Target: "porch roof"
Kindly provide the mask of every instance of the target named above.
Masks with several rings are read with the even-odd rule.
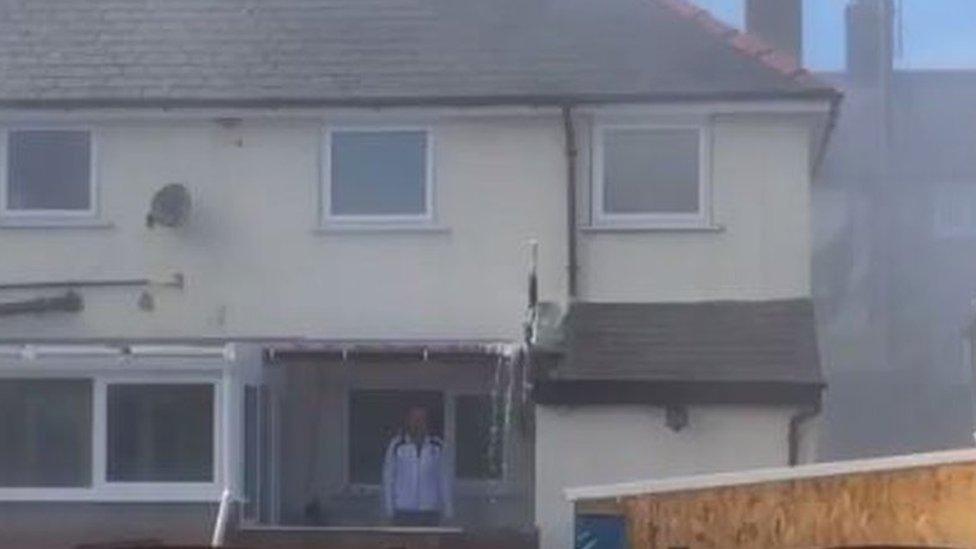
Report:
[[[539,372],[536,387],[536,399],[544,403],[592,403],[656,402],[679,404],[691,402],[724,403],[815,404],[824,385],[817,346],[813,306],[808,298],[770,301],[718,301],[683,303],[575,303],[563,321],[565,357]]]
[[[272,343],[265,346],[266,356],[269,362],[284,362],[314,359],[319,360],[394,360],[421,361],[434,358],[441,359],[494,359],[515,355],[518,351],[518,345],[509,341],[491,340],[292,340]]]

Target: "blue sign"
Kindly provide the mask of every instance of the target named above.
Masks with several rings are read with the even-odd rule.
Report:
[[[577,515],[575,526],[575,549],[627,549],[626,517],[609,515]]]

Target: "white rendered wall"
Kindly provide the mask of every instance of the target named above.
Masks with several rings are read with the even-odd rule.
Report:
[[[788,460],[788,425],[793,409],[750,407],[694,407],[690,409],[688,426],[677,434],[666,427],[664,408],[645,406],[612,406],[560,407],[536,406],[536,520],[540,530],[541,549],[565,549],[573,546],[573,507],[563,492],[568,487],[592,485],[764,467],[786,465]]]
[[[809,128],[797,120],[744,117],[716,119],[712,126],[713,146],[711,187],[713,223],[718,230],[701,232],[619,232],[585,231],[581,239],[581,296],[588,301],[661,301],[756,300],[806,297],[810,295],[810,227]]]
[[[434,131],[437,225],[444,230],[428,232],[318,233],[319,159],[323,120],[248,120],[230,129],[207,120],[104,121],[92,124],[97,133],[97,166],[103,218],[110,228],[0,229],[0,268],[0,283],[59,279],[168,277],[173,271],[186,274],[186,290],[156,289],[156,311],[139,311],[137,289],[82,290],[86,307],[84,313],[4,318],[0,338],[191,337],[303,336],[325,338],[515,338],[519,333],[525,305],[529,239],[540,244],[540,284],[543,300],[566,299],[565,162],[561,122],[554,116],[462,117],[440,116],[427,119]],[[584,232],[580,238],[580,298],[593,301],[693,301],[711,299],[763,299],[809,295],[808,129],[794,118],[719,118],[714,122],[713,209],[721,232]],[[190,223],[181,229],[146,229],[144,220],[152,193],[171,181],[188,185],[195,205]],[[580,175],[581,210],[586,210],[589,176],[584,160]],[[4,292],[0,299],[11,301],[55,292]],[[585,160],[587,124],[580,123]],[[581,211],[581,226],[589,217]]]
[[[0,331],[1,337],[173,337],[302,336],[326,338],[514,338],[520,333],[525,307],[530,238],[539,241],[542,297],[557,300],[565,294],[565,182],[560,127],[556,119],[439,119],[434,125],[437,220],[442,232],[317,233],[321,121],[249,121],[229,130],[211,121],[96,123],[99,178],[103,217],[112,227],[84,229],[0,229],[0,257],[16,259],[0,262],[0,282],[60,279],[164,277],[178,271],[186,274],[186,290],[156,290],[156,311],[144,313],[137,308],[138,290],[125,289],[82,290],[87,306],[82,314],[8,318]],[[188,227],[147,229],[144,222],[152,193],[171,181],[188,185],[195,205]],[[55,292],[6,293],[4,300]]]

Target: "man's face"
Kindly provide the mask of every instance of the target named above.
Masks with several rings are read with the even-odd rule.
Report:
[[[427,414],[426,409],[419,407],[413,407],[408,412],[406,420],[406,426],[407,430],[411,436],[416,437],[424,436],[427,432]]]

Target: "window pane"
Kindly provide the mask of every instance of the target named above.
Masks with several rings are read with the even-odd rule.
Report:
[[[8,179],[7,200],[8,208],[12,210],[89,210],[91,205],[90,186],[90,133],[85,131],[42,130],[10,131],[8,139]]]
[[[421,215],[426,213],[426,160],[427,138],[426,131],[356,132],[336,132],[332,133],[331,180],[331,213],[335,215]]]
[[[9,380],[0,380],[0,487],[82,487],[91,485],[91,427],[92,385],[89,380],[68,379],[48,380]]]
[[[504,447],[502,432],[501,411],[492,406],[492,399],[487,395],[466,395],[456,397],[456,423],[455,427],[456,453],[456,477],[467,479],[494,479],[501,478]],[[492,434],[493,427],[497,432],[493,438]]]
[[[206,482],[213,480],[214,450],[214,404],[213,386],[209,384],[118,384],[108,386],[108,465],[107,478],[111,481]]]
[[[352,392],[350,396],[349,447],[350,478],[353,483],[368,484],[380,484],[385,453],[390,442],[400,431],[406,414],[411,406],[422,406],[427,409],[430,433],[439,436],[443,433],[443,396],[441,392],[431,391],[370,390]]]
[[[699,209],[699,133],[695,130],[612,129],[604,133],[604,207],[606,212],[627,214],[696,213]]]

